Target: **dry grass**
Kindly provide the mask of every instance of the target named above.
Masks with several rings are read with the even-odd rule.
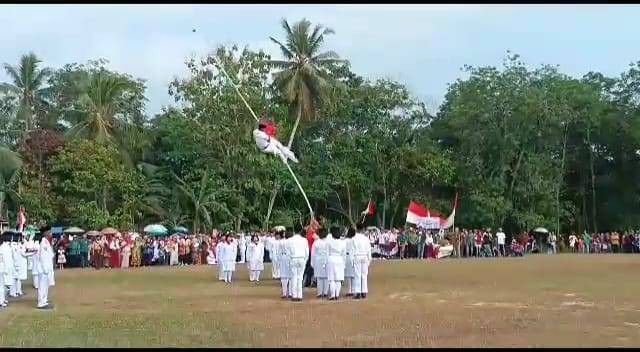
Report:
[[[343,300],[336,302],[315,300],[315,289],[305,291],[306,300],[301,303],[284,302],[279,299],[279,284],[271,279],[251,285],[244,270],[238,273],[236,282],[230,287],[218,282],[216,267],[159,268],[141,268],[124,271],[67,270],[56,274],[57,287],[52,288],[51,299],[57,307],[52,311],[35,311],[35,291],[27,287],[28,295],[0,312],[0,345],[34,347],[50,346],[105,347],[281,346],[293,347],[432,346],[458,347],[515,346],[557,347],[576,346],[640,346],[640,284],[637,278],[638,256],[624,255],[559,255],[552,257],[542,255],[523,258],[500,259],[445,260],[431,263],[414,261],[375,262],[371,269],[369,298],[364,301]]]

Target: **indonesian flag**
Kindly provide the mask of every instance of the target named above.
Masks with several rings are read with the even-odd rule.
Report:
[[[26,221],[26,217],[23,210],[21,208],[18,214],[17,224],[17,228],[18,232],[23,232],[25,227]]]
[[[428,209],[418,203],[411,201],[408,208],[406,220],[407,223],[418,224],[424,223],[430,216]]]
[[[455,216],[458,200],[458,193],[456,193],[454,204],[452,212],[443,224],[441,228],[446,229],[447,229],[453,226],[455,220]]]
[[[369,200],[368,204],[366,209],[361,212],[361,215],[364,217],[368,215],[368,216],[372,216],[375,215],[375,204],[373,201]]]

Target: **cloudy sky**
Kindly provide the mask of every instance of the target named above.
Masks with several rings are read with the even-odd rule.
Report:
[[[277,49],[267,36],[283,37],[279,21],[285,17],[292,22],[304,17],[334,29],[337,33],[327,39],[325,49],[331,49],[350,60],[354,71],[369,78],[385,77],[401,81],[417,96],[433,106],[440,104],[448,84],[461,76],[462,65],[500,65],[507,50],[520,54],[525,62],[533,66],[544,63],[558,64],[565,73],[579,76],[593,69],[614,76],[624,71],[630,62],[640,60],[640,25],[640,6],[636,5],[372,5],[261,5],[51,5],[0,5],[0,21],[3,31],[0,41],[0,63],[16,63],[20,55],[33,50],[48,66],[56,68],[71,62],[85,62],[90,59],[105,58],[111,61],[109,67],[147,80],[148,112],[153,114],[171,102],[167,93],[167,84],[176,76],[185,76],[184,60],[191,55],[203,55],[216,45],[236,43],[278,55]],[[6,80],[5,72],[0,72],[0,81]]]

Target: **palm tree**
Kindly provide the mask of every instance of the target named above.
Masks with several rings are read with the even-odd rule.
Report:
[[[67,131],[67,135],[70,139],[77,138],[86,138],[101,143],[114,143],[119,150],[124,163],[130,168],[134,168],[136,162],[142,160],[142,151],[148,142],[146,132],[141,126],[134,125],[118,117],[122,112],[122,98],[131,88],[131,82],[125,78],[111,74],[105,70],[99,71],[76,83],[78,91],[82,92],[77,99],[77,108],[72,108],[65,112],[65,118],[74,125]]]
[[[270,60],[269,65],[280,70],[274,74],[274,84],[289,104],[292,111],[296,111],[296,120],[287,146],[291,146],[301,118],[311,120],[315,118],[317,105],[320,99],[326,97],[327,89],[332,81],[327,70],[334,64],[343,62],[334,51],[319,52],[326,36],[335,32],[318,24],[311,32],[311,22],[306,19],[302,19],[291,27],[286,19],[282,19],[282,25],[286,35],[286,44],[272,37],[269,38],[279,46],[285,60]]]
[[[4,69],[13,83],[6,83],[0,84],[0,91],[7,93],[13,93],[19,97],[19,109],[17,114],[18,118],[23,120],[25,124],[25,136],[34,126],[34,115],[43,115],[47,104],[46,97],[48,93],[48,89],[43,86],[52,72],[47,68],[38,69],[38,67],[41,62],[34,53],[30,53],[21,57],[19,65],[17,67],[6,63],[3,65]]]
[[[75,125],[67,132],[71,138],[82,137],[95,140],[99,142],[114,142],[121,123],[116,117],[119,112],[119,99],[127,89],[129,83],[124,79],[101,71],[91,75],[87,81],[78,82],[79,88],[82,92],[78,99],[78,103],[79,109],[67,111],[65,115]]]
[[[8,197],[12,198],[15,200],[21,199],[16,191],[18,175],[23,163],[18,153],[12,151],[5,147],[0,147],[0,218],[5,211],[4,206]]]

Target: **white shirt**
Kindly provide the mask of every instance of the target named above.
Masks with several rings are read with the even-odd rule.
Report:
[[[253,136],[256,143],[256,144],[260,150],[265,150],[269,145],[270,141],[270,137],[265,132],[258,130],[260,129],[256,129],[254,130],[253,131]]]
[[[346,245],[347,245],[346,241],[345,241],[331,237],[331,238],[328,239],[328,256],[336,256],[345,257],[346,255]]]
[[[321,238],[314,241],[312,246],[311,255],[311,264],[314,269],[319,268],[326,265],[326,259],[328,255],[328,244],[326,238]]]
[[[367,237],[360,233],[356,233],[352,240],[353,250],[353,256],[356,257],[367,256],[370,261],[372,256],[371,249],[371,244]]]
[[[309,256],[309,250],[308,241],[304,238],[298,234],[297,234],[292,237],[286,240],[286,252],[288,257],[292,259],[295,258],[303,258],[306,260]]]
[[[505,233],[501,232],[497,232],[496,234],[497,240],[499,245],[504,245],[505,243],[506,236]]]

